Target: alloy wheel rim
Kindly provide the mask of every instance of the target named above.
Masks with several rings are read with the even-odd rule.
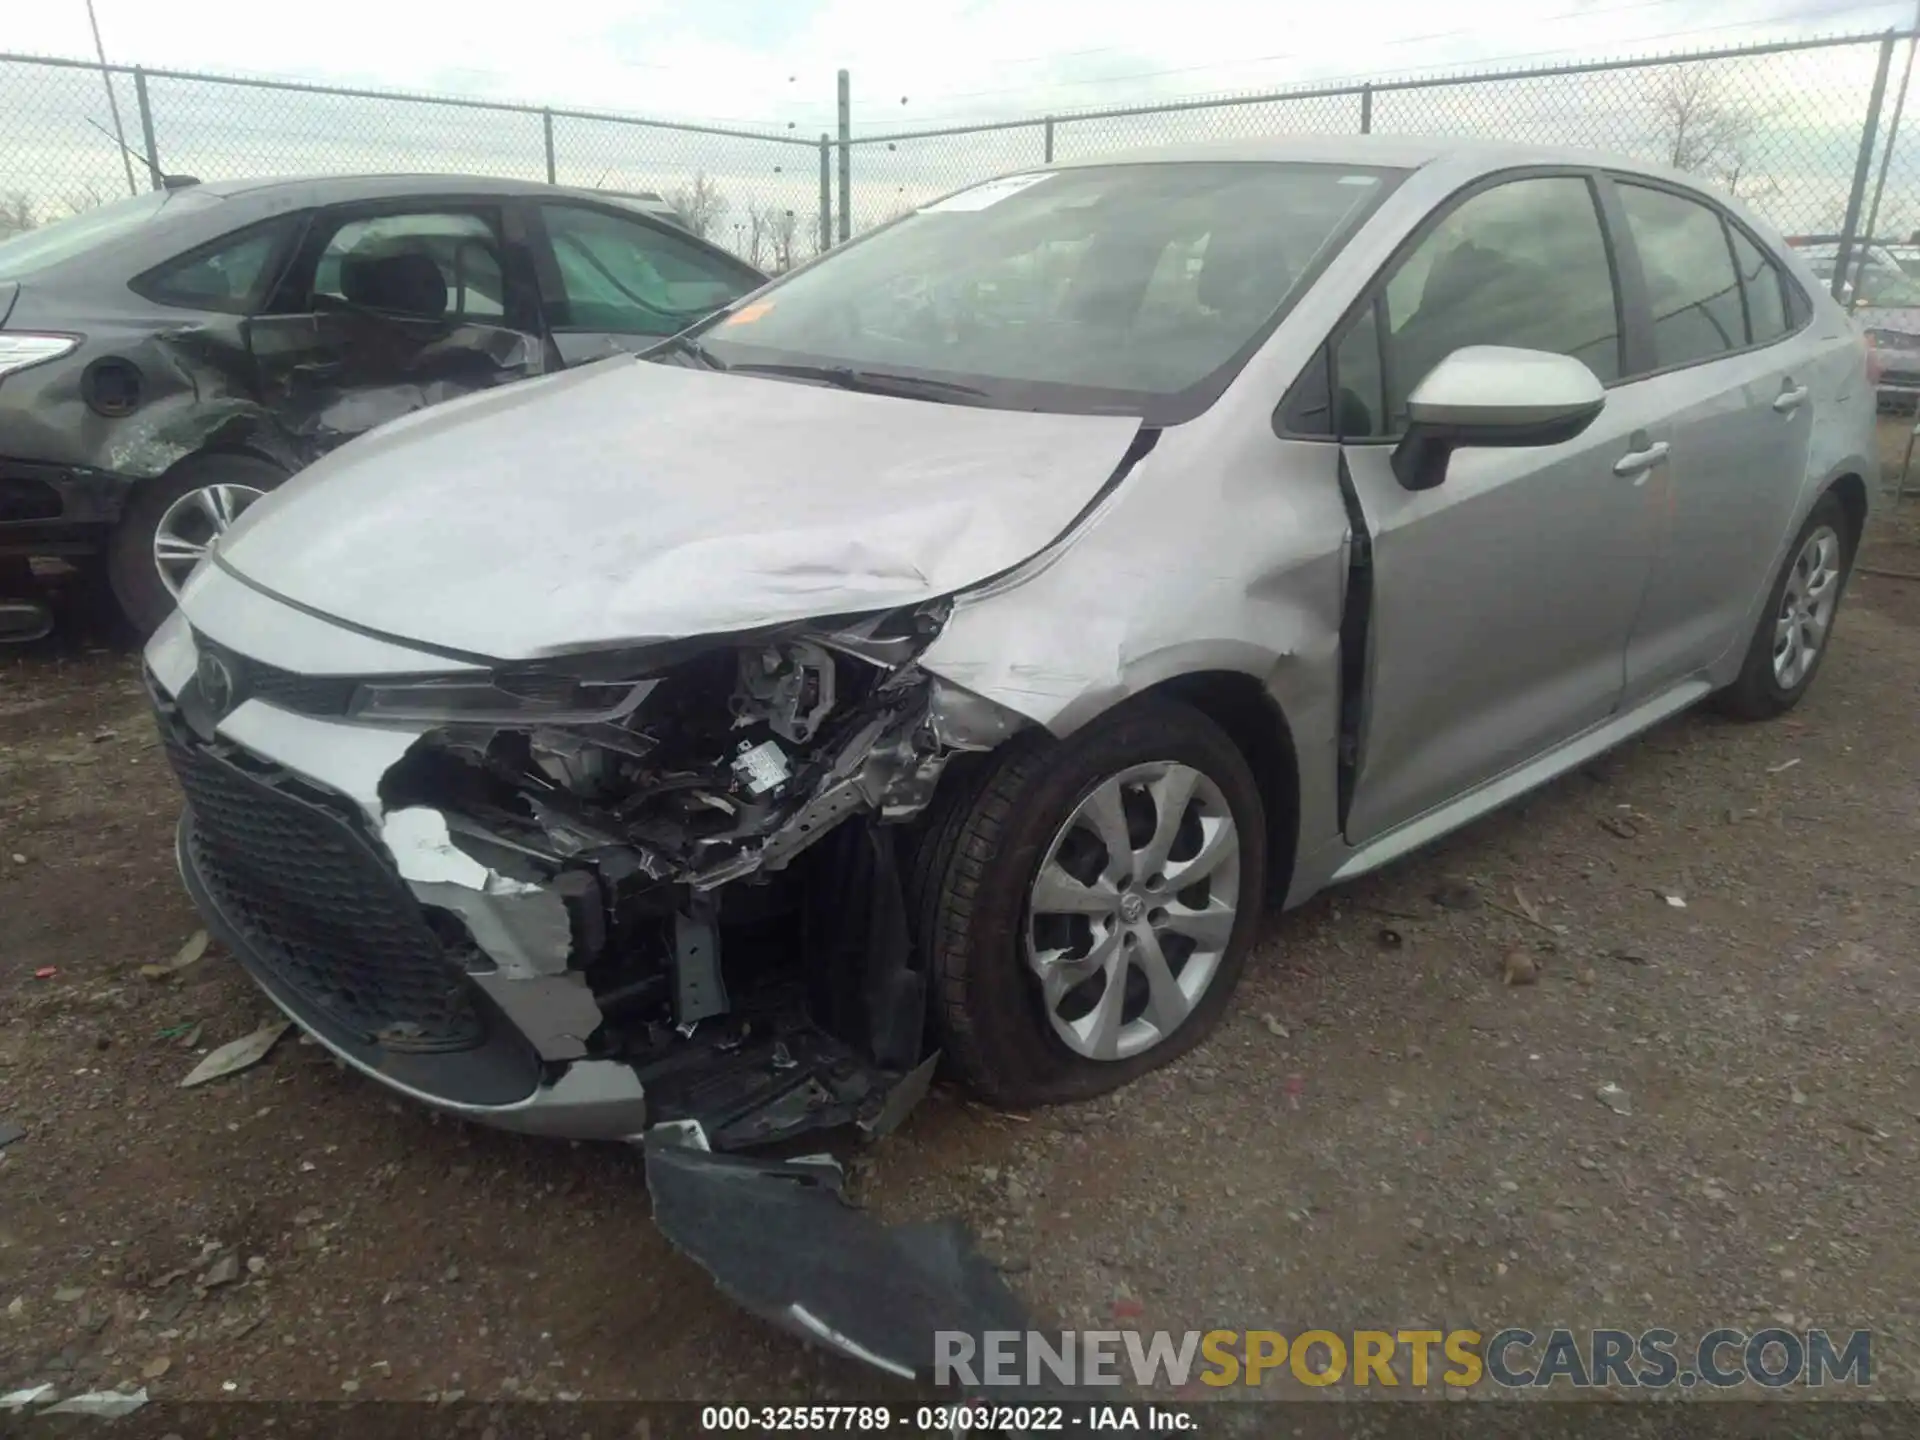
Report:
[[[1107,778],[1082,798],[1053,838],[1029,888],[1026,960],[1040,982],[1041,1003],[1055,1034],[1076,1054],[1102,1062],[1131,1058],[1165,1042],[1196,1009],[1215,979],[1237,922],[1241,856],[1237,829],[1222,791],[1200,771],[1176,761],[1155,761],[1131,767]]]
[[[1833,528],[1822,525],[1808,536],[1789,571],[1776,621],[1773,645],[1773,665],[1776,682],[1783,690],[1792,690],[1809,675],[1829,631],[1839,593],[1841,542]]]
[[[153,549],[156,567],[165,589],[177,599],[189,576],[246,509],[266,493],[258,488],[234,484],[215,484],[188,491],[168,506],[156,528]]]

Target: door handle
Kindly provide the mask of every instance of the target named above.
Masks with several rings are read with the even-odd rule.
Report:
[[[1807,386],[1784,389],[1772,402],[1772,407],[1777,413],[1790,414],[1807,400],[1810,392]]]
[[[1666,462],[1670,447],[1667,441],[1657,441],[1621,456],[1613,465],[1614,474],[1623,477],[1635,477],[1635,484],[1641,483],[1649,471]]]

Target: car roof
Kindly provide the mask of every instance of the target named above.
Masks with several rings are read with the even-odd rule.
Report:
[[[649,192],[606,191],[553,185],[519,178],[430,173],[385,173],[381,174],[324,175],[224,179],[198,182],[187,188],[213,196],[261,198],[268,195],[300,205],[388,199],[417,195],[471,194],[563,194],[585,198],[660,201],[660,197]]]
[[[1191,142],[1145,148],[1054,164],[1053,169],[1116,163],[1195,163],[1209,161],[1255,161],[1341,164],[1413,170],[1442,162],[1467,170],[1491,171],[1525,165],[1570,165],[1604,167],[1665,178],[1696,188],[1703,188],[1700,177],[1618,154],[1561,146],[1546,146],[1467,138],[1372,134],[1294,134]]]

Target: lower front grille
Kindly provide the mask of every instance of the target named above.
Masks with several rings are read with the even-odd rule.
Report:
[[[352,822],[297,782],[240,754],[223,755],[182,735],[171,735],[166,747],[192,811],[189,858],[221,912],[249,940],[255,962],[272,972],[264,977],[361,1039],[395,1051],[440,1052],[473,1049],[486,1039],[486,1027],[470,983],[428,923],[425,912]]]

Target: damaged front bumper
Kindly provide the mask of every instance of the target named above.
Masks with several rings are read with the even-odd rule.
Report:
[[[720,731],[728,743],[704,767],[676,736],[713,697],[696,695],[666,715],[513,723],[494,717],[366,723],[344,714],[343,681],[278,669],[201,633],[176,616],[148,647],[150,687],[163,738],[188,800],[177,835],[180,873],[207,922],[280,1008],[354,1069],[426,1105],[503,1128],[576,1139],[636,1139],[653,1126],[694,1124],[715,1150],[741,1149],[845,1124],[884,1134],[924,1092],[934,1064],[925,1047],[926,991],[908,931],[899,825],[924,809],[952,756],[1000,743],[1021,721],[912,668],[907,644],[865,630],[742,648]]]

